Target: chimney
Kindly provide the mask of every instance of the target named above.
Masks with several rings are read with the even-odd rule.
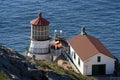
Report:
[[[85,27],[82,27],[81,30],[81,35],[87,35],[87,33],[85,31]]]

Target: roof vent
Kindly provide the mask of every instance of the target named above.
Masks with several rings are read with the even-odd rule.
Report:
[[[87,35],[87,33],[85,31],[85,27],[82,27],[81,30],[81,35]]]

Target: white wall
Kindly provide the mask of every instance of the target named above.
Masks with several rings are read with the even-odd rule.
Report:
[[[39,60],[46,60],[51,61],[51,54],[33,54],[28,53],[28,56],[33,57],[33,55],[35,55],[35,58]]]
[[[49,40],[45,41],[35,41],[31,40],[29,52],[34,53],[48,53],[49,49]]]
[[[74,55],[73,52],[75,52],[74,50],[70,45],[70,56],[69,54],[70,57],[73,61],[76,66],[81,73],[82,74],[84,74],[84,63],[83,62],[77,54],[75,53],[76,55],[76,59],[74,59]],[[80,60],[80,67],[78,64],[78,57]]]
[[[106,64],[106,74],[112,74],[114,71],[114,66],[115,66],[114,62],[115,60],[101,53],[98,53],[98,54],[92,57],[85,61],[83,62],[85,63],[84,66],[84,75],[92,75],[92,65],[102,64]],[[97,57],[100,56],[101,56],[101,61],[99,62],[97,62]]]
[[[92,65],[105,64],[106,64],[106,74],[113,74],[115,67],[114,69],[115,65],[115,62],[114,64],[115,60],[115,59],[109,57],[101,53],[97,53],[99,54],[93,56],[93,57],[90,58],[85,61],[82,61],[80,58],[80,67],[78,64],[78,57],[79,57],[76,53],[76,59],[74,59],[74,54],[71,52],[74,52],[73,48],[70,46],[70,54],[69,55],[70,57],[73,61],[76,66],[83,75],[92,75]],[[100,56],[101,56],[101,61],[99,62],[97,62],[97,57]]]

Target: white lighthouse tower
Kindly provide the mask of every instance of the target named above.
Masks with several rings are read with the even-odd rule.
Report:
[[[42,14],[40,13],[39,12],[38,18],[35,19],[30,22],[31,26],[31,36],[30,37],[31,41],[29,50],[28,55],[28,56],[33,57],[37,59],[44,60],[50,60],[50,53],[49,50],[50,52],[49,47],[49,38],[50,40],[49,33],[49,23],[50,25],[49,21],[45,20],[47,19],[42,18]]]

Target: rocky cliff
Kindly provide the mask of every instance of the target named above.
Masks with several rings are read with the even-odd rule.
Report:
[[[12,49],[4,47],[5,46],[0,45],[0,80],[94,80],[94,78],[87,77],[85,76],[80,75],[82,74],[74,73],[76,72],[66,70],[54,63],[52,63],[48,61],[35,60],[31,58],[23,56],[24,55],[21,55],[17,52],[12,50]]]

